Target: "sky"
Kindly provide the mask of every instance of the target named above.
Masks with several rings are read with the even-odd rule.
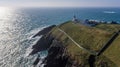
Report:
[[[120,0],[0,0],[0,6],[3,7],[120,7],[120,3],[119,5],[120,1]]]

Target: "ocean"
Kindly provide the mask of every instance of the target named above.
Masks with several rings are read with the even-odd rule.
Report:
[[[71,20],[75,14],[77,18],[81,20],[90,19],[95,20],[106,21],[110,22],[111,21],[115,21],[120,22],[120,8],[8,8],[0,7],[0,67],[33,67],[33,63],[39,54],[41,58],[43,58],[47,56],[47,52],[46,50],[38,53],[34,55],[29,56],[29,54],[32,50],[31,48],[41,37],[32,38],[35,34],[44,28],[51,25],[55,24],[57,25],[66,21]],[[41,63],[40,61],[39,64]]]

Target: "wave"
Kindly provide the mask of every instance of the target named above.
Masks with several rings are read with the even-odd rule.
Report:
[[[29,56],[29,55],[32,51],[32,49],[33,51],[32,46],[37,43],[42,36],[38,37],[37,37],[31,40],[31,41],[35,39],[35,41],[33,41],[33,42],[26,50],[25,57]]]
[[[49,26],[49,25],[46,26],[37,28],[32,30],[28,33],[25,35],[27,35],[31,36],[27,38],[28,41],[30,45],[29,46],[26,50],[24,56],[24,58],[29,58],[30,59],[28,63],[30,63],[30,60],[33,64],[34,62],[38,55],[39,56],[40,60],[38,64],[37,63],[36,67],[40,67],[38,66],[43,67],[44,67],[44,64],[40,64],[44,61],[43,60],[47,55],[47,51],[41,51],[34,55],[28,55],[32,52],[33,48],[32,50],[33,45],[34,45],[40,40],[43,35],[35,37],[34,39],[33,37],[34,35],[45,28]],[[33,60],[33,61],[32,62],[32,60]]]
[[[47,27],[49,27],[49,25],[45,25],[47,26],[40,27],[33,30],[28,33],[27,35],[31,35],[29,39],[32,39],[34,35],[35,35],[40,31]]]
[[[29,55],[32,51],[33,50],[32,47],[34,45],[41,39],[42,35],[40,36],[36,36],[38,37],[33,38],[34,34],[35,36],[36,34],[37,33],[45,28],[49,26],[50,25],[46,25],[46,26],[41,27],[31,30],[29,33],[25,34],[30,36],[26,39],[31,42],[28,43],[33,42],[31,44],[27,49],[25,55],[26,53],[25,57],[29,56]]]
[[[117,12],[112,11],[105,11],[102,13],[106,13],[113,14]]]

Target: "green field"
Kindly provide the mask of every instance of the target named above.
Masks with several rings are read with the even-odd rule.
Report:
[[[59,26],[60,28],[61,29],[67,33],[69,35],[79,44],[83,47],[89,50],[92,50],[98,52],[106,43],[113,34],[114,33],[110,33],[106,31],[93,27],[90,27],[82,25],[77,23],[77,24],[70,22],[68,23],[67,23],[63,25]]]
[[[108,32],[112,33],[117,31],[120,30],[120,25],[118,24],[100,24],[95,27],[97,28],[108,31]]]
[[[113,61],[116,65],[120,67],[120,34],[118,37],[110,46],[103,54],[104,55],[108,58],[112,60],[110,61]]]
[[[55,38],[63,43],[67,50],[68,55],[70,55],[72,60],[76,60],[81,66],[89,67],[88,60],[88,59],[91,54],[82,49],[81,49],[72,42],[65,34],[58,30],[58,28],[59,28],[65,32],[76,42],[81,46],[86,49],[90,51],[95,51],[96,53],[100,51],[101,49],[112,36],[112,35],[120,29],[120,25],[110,24],[100,24],[94,27],[90,27],[83,25],[79,23],[74,23],[70,21],[67,22],[62,24],[54,28],[51,32],[52,34]],[[102,63],[105,62],[107,63],[107,66],[105,67],[116,67],[116,65],[119,65],[120,59],[120,53],[119,55],[120,48],[119,50],[120,46],[120,36],[110,45],[111,46],[107,48],[103,54],[97,57],[96,58],[95,66],[97,67],[101,67]]]

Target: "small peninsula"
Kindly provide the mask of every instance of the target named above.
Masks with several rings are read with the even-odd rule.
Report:
[[[89,20],[85,20],[83,24],[83,21],[79,21],[75,19],[71,21],[68,21],[59,25],[53,25],[46,28],[39,32],[34,36],[32,37],[41,36],[42,34],[42,38],[32,47],[33,51],[29,54],[31,55],[44,50],[48,50],[48,54],[46,58],[43,60],[42,64],[45,64],[44,67],[119,67],[120,59],[120,53],[119,55],[120,49],[120,24],[117,23],[113,21],[110,23],[102,22],[98,22]],[[41,59],[36,59],[34,65],[37,65],[40,60]]]

